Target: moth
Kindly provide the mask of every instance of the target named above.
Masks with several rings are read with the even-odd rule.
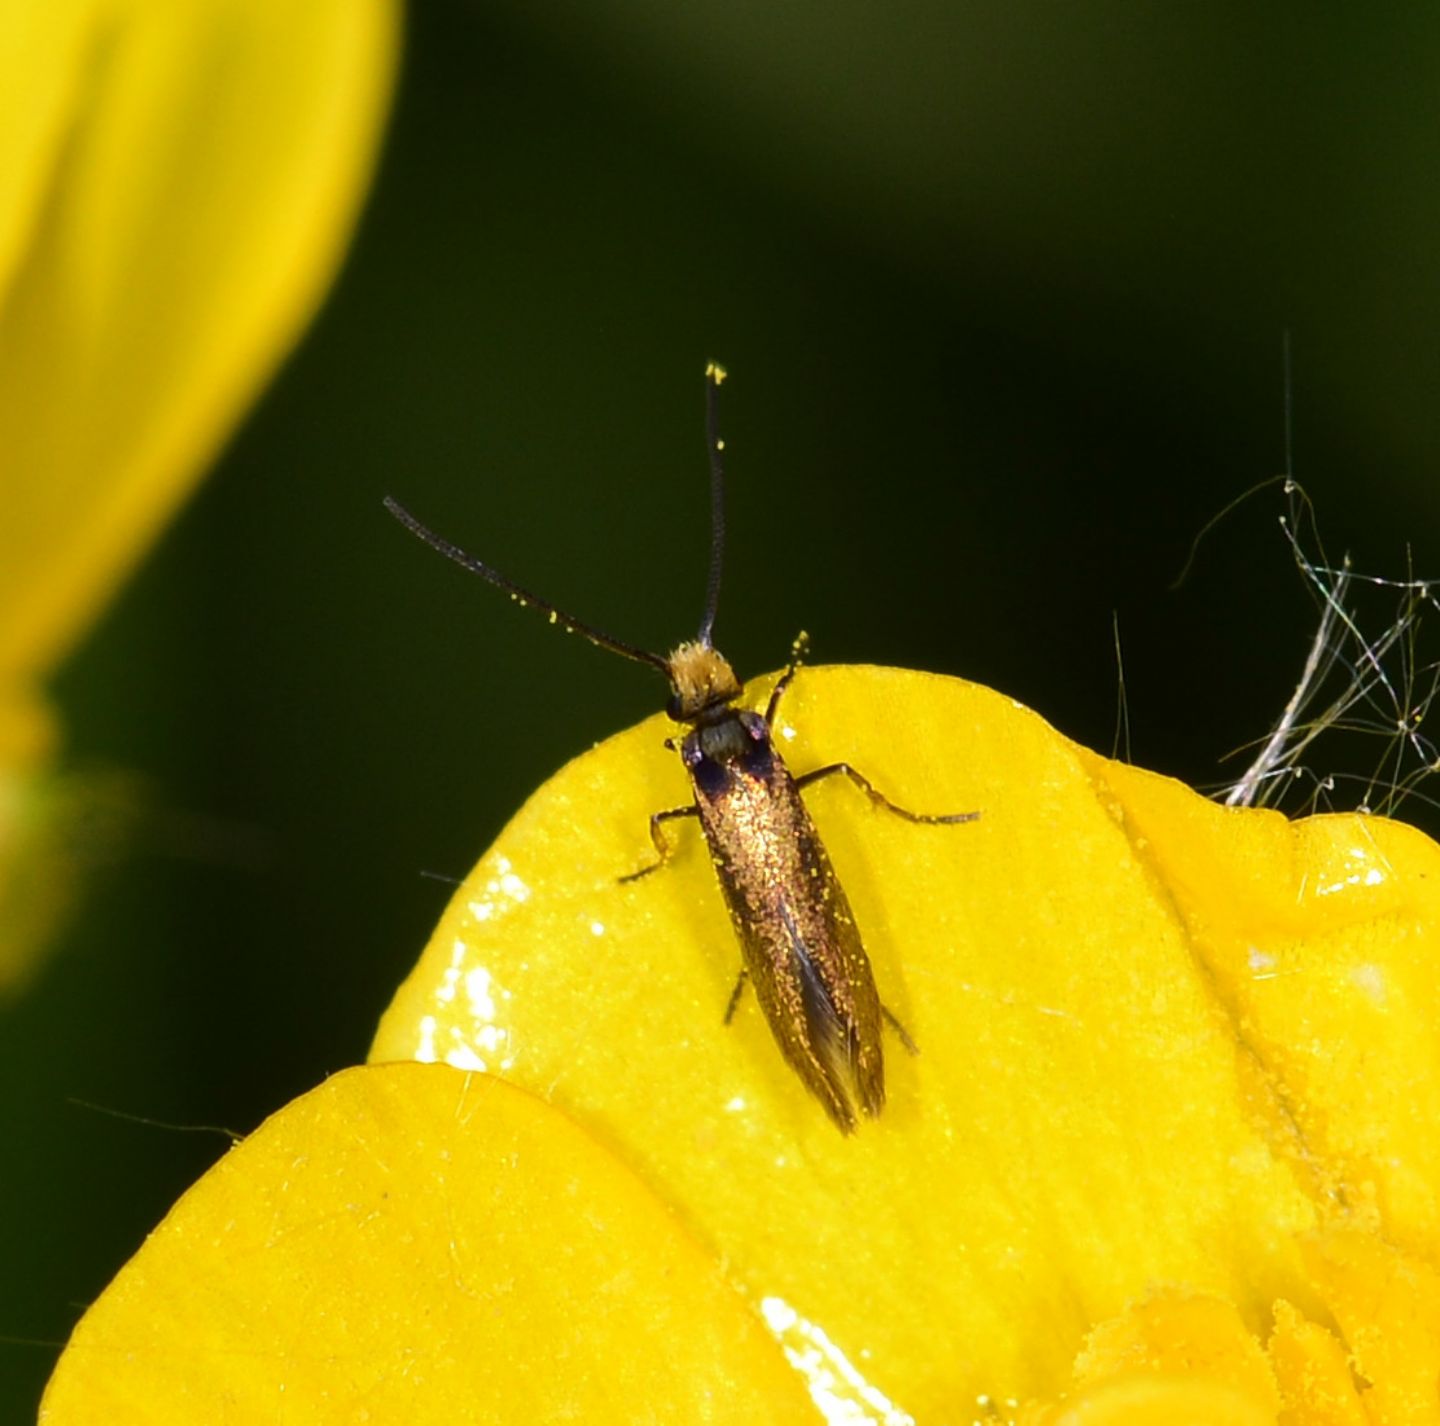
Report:
[[[724,445],[718,434],[718,393],[727,373],[713,362],[705,373],[711,500],[711,554],[704,614],[697,635],[664,657],[617,639],[530,593],[489,565],[437,535],[389,496],[384,503],[389,513],[429,546],[590,643],[659,670],[669,682],[668,716],[685,729],[677,748],[693,788],[693,803],[653,813],[649,825],[657,861],[619,880],[635,881],[665,865],[673,849],[664,832],[668,823],[688,817],[698,819],[744,962],[726,1014],[728,1023],[748,979],[782,1056],[842,1133],[852,1133],[861,1117],[878,1115],[886,1100],[882,1025],[888,1019],[912,1053],[915,1047],[898,1021],[883,1007],[851,905],[800,793],[828,776],[843,775],[877,805],[916,824],[954,824],[974,821],[980,813],[918,814],[893,803],[847,762],[835,762],[794,777],[778,751],[772,734],[782,698],[798,673],[806,636],[796,640],[788,667],[774,686],[763,715],[738,706],[745,688],[711,641],[724,559]]]

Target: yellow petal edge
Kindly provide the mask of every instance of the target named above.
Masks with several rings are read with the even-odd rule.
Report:
[[[914,1059],[888,1040],[889,1103],[881,1119],[842,1139],[781,1060],[751,997],[722,1025],[739,958],[699,833],[682,821],[669,866],[631,885],[617,879],[651,860],[647,817],[690,798],[662,718],[620,735],[566,767],[525,806],[453,899],[422,959],[385,1016],[371,1058],[434,1060],[498,1074],[566,1110],[644,1176],[745,1288],[796,1360],[854,1382],[849,1405],[878,1419],[901,1408],[922,1422],[1054,1408],[1117,1420],[1148,1392],[1160,1403],[1145,1420],[1182,1420],[1175,1391],[1238,1404],[1226,1420],[1345,1421],[1352,1405],[1377,1422],[1437,1421],[1436,1287],[1440,853],[1421,833],[1381,819],[1340,815],[1292,822],[1275,812],[1223,809],[1174,782],[1085,752],[1009,699],[961,681],[870,667],[804,670],[783,705],[776,740],[795,772],[847,759],[899,804],[921,812],[982,811],[974,825],[916,826],[874,807],[838,777],[806,795],[858,916],[883,998],[919,1043]],[[1183,1352],[1104,1373],[1082,1353],[1089,1334],[1152,1304],[1155,1329],[1194,1346],[1206,1369],[1186,1367]],[[1215,1301],[1225,1310],[1218,1348],[1210,1316],[1174,1304]]]
[[[345,1071],[271,1118],[186,1195],[83,1320],[46,1392],[40,1422],[209,1426],[280,1421],[440,1426],[556,1422],[813,1422],[808,1397],[774,1344],[712,1262],[635,1177],[554,1110],[497,1080],[433,1066],[400,1064]]]
[[[19,0],[0,21],[0,194],[0,339],[0,682],[44,673],[67,649],[190,486],[309,317],[332,277],[371,169],[394,70],[398,17],[392,0],[117,0]]]

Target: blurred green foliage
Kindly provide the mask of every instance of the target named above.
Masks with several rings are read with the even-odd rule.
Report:
[[[366,1050],[374,1023],[448,894],[421,871],[460,876],[521,801],[561,761],[658,706],[663,687],[640,670],[563,639],[420,547],[381,513],[384,492],[532,587],[626,638],[660,647],[692,632],[703,591],[706,532],[701,374],[708,356],[725,361],[732,534],[717,638],[743,675],[778,666],[802,626],[818,660],[907,664],[973,677],[1016,695],[1075,738],[1108,750],[1117,707],[1111,612],[1119,616],[1136,761],[1196,782],[1217,781],[1221,755],[1265,731],[1297,677],[1314,616],[1276,524],[1280,495],[1261,493],[1210,536],[1185,587],[1168,592],[1196,530],[1231,497],[1284,467],[1281,332],[1293,333],[1295,462],[1332,544],[1378,572],[1440,566],[1440,407],[1433,398],[1440,342],[1439,13],[1424,7],[1039,5],[666,5],[657,0],[591,0],[540,7],[422,0],[413,8],[406,74],[380,180],[341,285],[309,337],[191,507],[61,679],[73,761],[145,778],[149,811],[34,988],[0,1011],[0,1267],[4,1335],[55,1343],[225,1138],[140,1126],[71,1102],[240,1131]],[[0,1343],[0,1420],[24,1419],[54,1356],[47,1346]]]

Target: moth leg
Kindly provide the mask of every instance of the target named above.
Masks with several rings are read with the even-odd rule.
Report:
[[[938,815],[916,813],[894,803],[882,793],[863,775],[846,762],[836,762],[808,772],[795,779],[797,789],[801,789],[834,774],[843,774],[875,803],[911,822],[922,824],[958,824],[976,820],[982,815],[979,811]]]
[[[906,1050],[913,1056],[919,1053],[918,1047],[903,1024],[888,1007],[882,1003],[880,1008],[883,1016],[895,1031]]]
[[[809,642],[808,633],[801,631],[793,641],[789,663],[785,671],[772,690],[764,716],[767,726],[772,726],[782,697],[795,677],[808,650]]]
[[[668,861],[674,849],[664,835],[662,825],[669,820],[698,815],[698,808],[693,804],[682,807],[662,810],[651,815],[649,822],[650,837],[659,857],[654,863],[619,878],[621,884],[633,882],[657,870]]]
[[[728,1026],[731,1022],[737,1009],[745,986],[748,980],[748,970],[743,967],[739,973],[724,1014],[723,1023]]]

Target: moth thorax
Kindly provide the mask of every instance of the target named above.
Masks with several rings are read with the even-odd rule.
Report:
[[[711,645],[689,641],[677,647],[669,656],[667,663],[673,694],[669,710],[671,717],[680,722],[692,721],[708,709],[727,704],[740,695],[742,687],[728,662]]]

